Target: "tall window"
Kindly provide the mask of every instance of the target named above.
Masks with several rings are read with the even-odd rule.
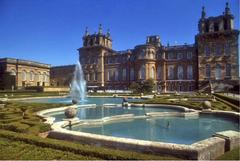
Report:
[[[134,80],[134,68],[131,68],[130,71],[130,80]]]
[[[149,55],[150,53],[149,57],[150,59],[154,59],[155,58],[154,55],[155,55],[154,51],[150,51]]]
[[[144,59],[145,57],[145,50],[143,50],[145,49],[141,50],[139,55],[139,59]]]
[[[193,70],[192,65],[188,65],[187,68],[187,78],[189,79],[193,79]]]
[[[174,53],[168,53],[168,59],[171,59],[169,60],[174,59]]]
[[[118,70],[116,70],[114,76],[115,77],[115,81],[118,81]]]
[[[231,64],[226,64],[226,75],[227,77],[231,77]]]
[[[30,75],[30,81],[33,81],[34,79],[34,74],[31,70]]]
[[[221,50],[220,45],[216,45],[215,48],[215,53],[217,56],[221,55]]]
[[[107,75],[107,80],[110,81],[111,77],[111,70],[108,70]]]
[[[218,63],[216,66],[216,72],[215,77],[217,80],[221,79],[221,67]]]
[[[118,80],[122,80],[122,76],[121,72],[122,74],[122,69],[120,69],[122,68],[118,69],[118,74],[119,72],[118,78],[119,76]]]
[[[183,67],[182,66],[178,66],[178,79],[182,80],[183,78]]]
[[[126,72],[127,74],[126,69],[126,68],[124,68],[122,74],[122,79],[125,80],[126,80],[126,74],[127,76]]]
[[[172,66],[168,66],[168,79],[174,79],[174,67]]]
[[[14,69],[12,69],[10,73],[12,76],[16,76],[16,73]]]
[[[43,77],[42,80],[43,82],[47,82],[48,78],[47,74],[45,73],[43,73]]]
[[[192,52],[187,52],[187,59],[192,59]]]
[[[98,77],[98,75],[96,71],[94,74],[94,81],[97,81]]]
[[[228,56],[231,54],[230,51],[230,44],[228,43],[227,42],[224,46],[224,54]]]
[[[145,79],[146,77],[146,70],[145,65],[142,65],[139,71],[139,79]]]
[[[162,67],[159,65],[157,69],[157,77],[158,79],[162,79]]]
[[[177,59],[183,59],[183,55],[184,57],[183,53],[178,53],[177,55]]]
[[[211,76],[211,66],[208,64],[206,64],[206,78],[210,78]]]
[[[153,67],[151,67],[150,76],[150,78],[154,79],[155,77],[155,68]]]
[[[27,79],[27,75],[26,71],[22,71],[22,81],[26,81]]]
[[[204,52],[206,56],[210,56],[210,50],[209,46],[205,46],[204,48]]]
[[[40,72],[36,74],[36,81],[39,82],[41,81],[40,78],[41,73]]]
[[[93,81],[94,77],[93,79],[94,76],[94,73],[90,73],[90,81]]]

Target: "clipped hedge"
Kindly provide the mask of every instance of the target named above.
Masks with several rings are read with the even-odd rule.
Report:
[[[29,144],[19,141],[14,141],[6,138],[0,137],[0,152],[1,160],[96,160],[96,159],[100,160],[102,158],[95,158],[87,156],[83,156],[81,155],[54,149],[48,148],[44,148]]]
[[[0,124],[0,128],[2,129],[9,130],[11,131],[24,133],[28,131],[26,130],[31,126],[24,124],[19,123],[21,122],[13,122],[9,124]]]
[[[217,100],[221,101],[222,102],[231,107],[233,111],[239,112],[240,110],[239,105],[236,105],[238,100],[233,99],[229,97],[218,94],[215,94]],[[232,100],[232,102],[229,101]]]
[[[135,152],[129,152],[104,148],[97,147],[88,145],[84,145],[65,141],[46,138],[41,138],[37,136],[33,135],[24,134],[18,133],[3,130],[1,131],[0,132],[0,137],[3,137],[12,140],[18,141],[22,141],[28,144],[36,145],[36,146],[55,149],[64,151],[68,151],[76,154],[80,154],[80,155],[93,157],[110,160],[140,160],[160,160],[173,159],[175,160],[179,158],[169,157],[168,156],[164,157],[152,155],[143,154]]]
[[[239,107],[240,103],[240,100],[235,99],[221,94],[213,94],[216,96],[226,101],[230,102],[230,103]]]

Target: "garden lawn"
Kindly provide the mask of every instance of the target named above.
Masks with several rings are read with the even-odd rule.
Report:
[[[137,104],[138,103],[143,104],[141,103],[150,104],[164,104],[177,105],[181,105],[192,109],[201,110],[202,108],[202,104],[201,102],[191,101],[189,100],[187,101],[183,99],[194,98],[203,98],[211,100],[211,97],[209,96],[199,96],[201,97],[195,96],[175,96],[171,95],[173,96],[164,96],[156,97],[152,99],[142,100],[144,101],[138,102],[133,102]],[[217,110],[232,111],[239,112],[239,110],[223,102],[219,101],[211,101],[212,107],[213,110]],[[175,100],[168,100],[170,99],[177,99]]]
[[[86,145],[65,141],[39,137],[38,134],[46,131],[50,130],[50,126],[43,123],[42,119],[38,117],[35,113],[41,110],[63,106],[66,106],[66,104],[33,103],[16,102],[4,102],[5,106],[4,108],[0,108],[0,159],[31,159],[35,160],[39,159],[43,160],[62,159],[72,160],[81,159],[87,160],[85,159],[111,159],[109,160],[118,159],[122,159],[126,160],[128,159],[149,160],[156,159],[154,160],[180,159],[176,158],[167,156],[160,156],[131,152],[110,149]],[[148,100],[143,101],[142,103],[153,103],[182,105],[190,108],[197,109],[201,109],[201,103],[197,102],[186,101],[182,101],[181,98],[189,98],[186,96],[172,96],[168,97],[164,96]],[[239,159],[239,148],[225,154],[218,159]],[[212,108],[220,110],[235,110],[230,107],[222,102],[218,101],[212,103]],[[169,101],[168,98],[179,98],[179,100],[173,101]]]
[[[0,158],[3,160],[56,160],[54,159],[61,160],[89,160],[102,159],[100,158],[85,156],[79,154],[75,154],[71,152],[58,150],[50,148],[36,146],[36,145],[27,144],[21,141],[14,141],[4,138],[0,138]]]
[[[52,139],[46,138],[42,138],[38,136],[39,133],[44,132],[50,130],[50,125],[42,123],[42,119],[36,116],[35,112],[46,109],[50,108],[54,108],[59,107],[64,105],[60,104],[55,104],[14,102],[3,102],[6,104],[4,108],[0,108],[0,159],[40,159],[44,160],[59,159],[104,159],[102,160],[109,159],[118,159],[129,160],[127,159],[136,160],[134,159],[143,160],[149,160],[153,159],[158,160],[164,160],[171,159],[175,160],[179,158],[167,156],[159,156],[147,154],[143,154],[129,151],[123,151],[104,148],[94,146],[84,145],[78,143],[74,143],[66,141]]]
[[[8,91],[10,92],[0,92],[0,98],[20,98],[35,97],[40,97],[55,96],[59,96],[66,95],[66,93],[52,92],[42,92],[26,91],[16,91],[12,92]]]
[[[240,147],[238,147],[236,148],[231,151],[227,152],[223,155],[216,159],[217,160],[240,160]]]

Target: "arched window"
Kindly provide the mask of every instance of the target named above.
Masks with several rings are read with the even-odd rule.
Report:
[[[187,68],[187,78],[189,79],[193,79],[193,70],[192,65],[188,65]]]
[[[94,76],[94,73],[90,73],[90,81],[93,81],[94,77],[93,79]]]
[[[22,71],[22,81],[26,81],[27,79],[27,72],[26,71]]]
[[[126,68],[124,68],[122,74],[122,79],[125,80],[126,80]]]
[[[150,78],[154,79],[155,77],[155,68],[153,67],[151,67],[150,76]]]
[[[42,82],[45,82],[46,80],[46,73],[43,73],[42,78]]]
[[[41,79],[40,78],[41,73],[37,73],[35,77],[35,78],[38,83]]]
[[[227,77],[231,77],[231,64],[226,64],[226,75]]]
[[[218,63],[216,66],[216,72],[215,77],[217,80],[221,79],[221,67]]]
[[[96,71],[94,74],[94,81],[96,81],[98,79],[98,75]]]
[[[120,67],[118,70],[119,75],[118,73],[118,80],[121,81],[122,80],[122,76],[121,72],[122,74],[122,69]]]
[[[206,56],[210,56],[210,50],[209,46],[205,46],[204,51],[204,52]]]
[[[154,51],[151,51],[150,54],[149,58],[152,59],[156,58],[153,56],[155,55]]]
[[[188,52],[187,53],[187,59],[192,59],[192,52],[190,51]]]
[[[228,56],[231,54],[230,51],[230,44],[229,43],[225,43],[224,48],[224,54]]]
[[[134,68],[131,68],[130,71],[130,80],[134,80]]]
[[[217,56],[221,55],[221,49],[220,45],[215,45],[215,53]]]
[[[158,79],[162,79],[162,67],[159,65],[157,69],[157,77]]]
[[[110,81],[111,77],[111,70],[108,70],[107,75],[107,80]]]
[[[178,79],[181,79],[179,80],[183,79],[183,67],[182,66],[178,66]]]
[[[14,69],[13,68],[10,72],[10,75],[15,76],[16,76],[16,73]]]
[[[114,76],[115,77],[115,81],[118,81],[118,70],[116,70]]]
[[[205,75],[206,73],[206,78],[210,78],[211,76],[211,66],[208,64],[206,64],[206,71]]]
[[[143,50],[145,49],[141,50],[139,55],[139,59],[144,59],[145,57],[145,50]]]
[[[183,59],[183,53],[178,53],[177,55],[177,59]]]
[[[87,81],[89,81],[89,74],[86,74],[85,76]]]
[[[145,79],[146,77],[146,70],[145,65],[142,65],[139,71],[139,79]]]
[[[30,81],[34,81],[34,74],[32,70],[30,73]]]
[[[174,79],[174,67],[172,66],[168,66],[168,79]]]
[[[174,53],[168,53],[168,58],[169,60],[174,59]]]

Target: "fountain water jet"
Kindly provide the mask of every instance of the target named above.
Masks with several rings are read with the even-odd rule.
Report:
[[[79,101],[83,101],[85,99],[86,95],[86,81],[85,81],[82,69],[82,67],[79,61],[78,61],[75,67],[74,76],[72,82],[71,81],[71,86],[70,95],[72,99],[72,103],[75,104],[79,102]]]

